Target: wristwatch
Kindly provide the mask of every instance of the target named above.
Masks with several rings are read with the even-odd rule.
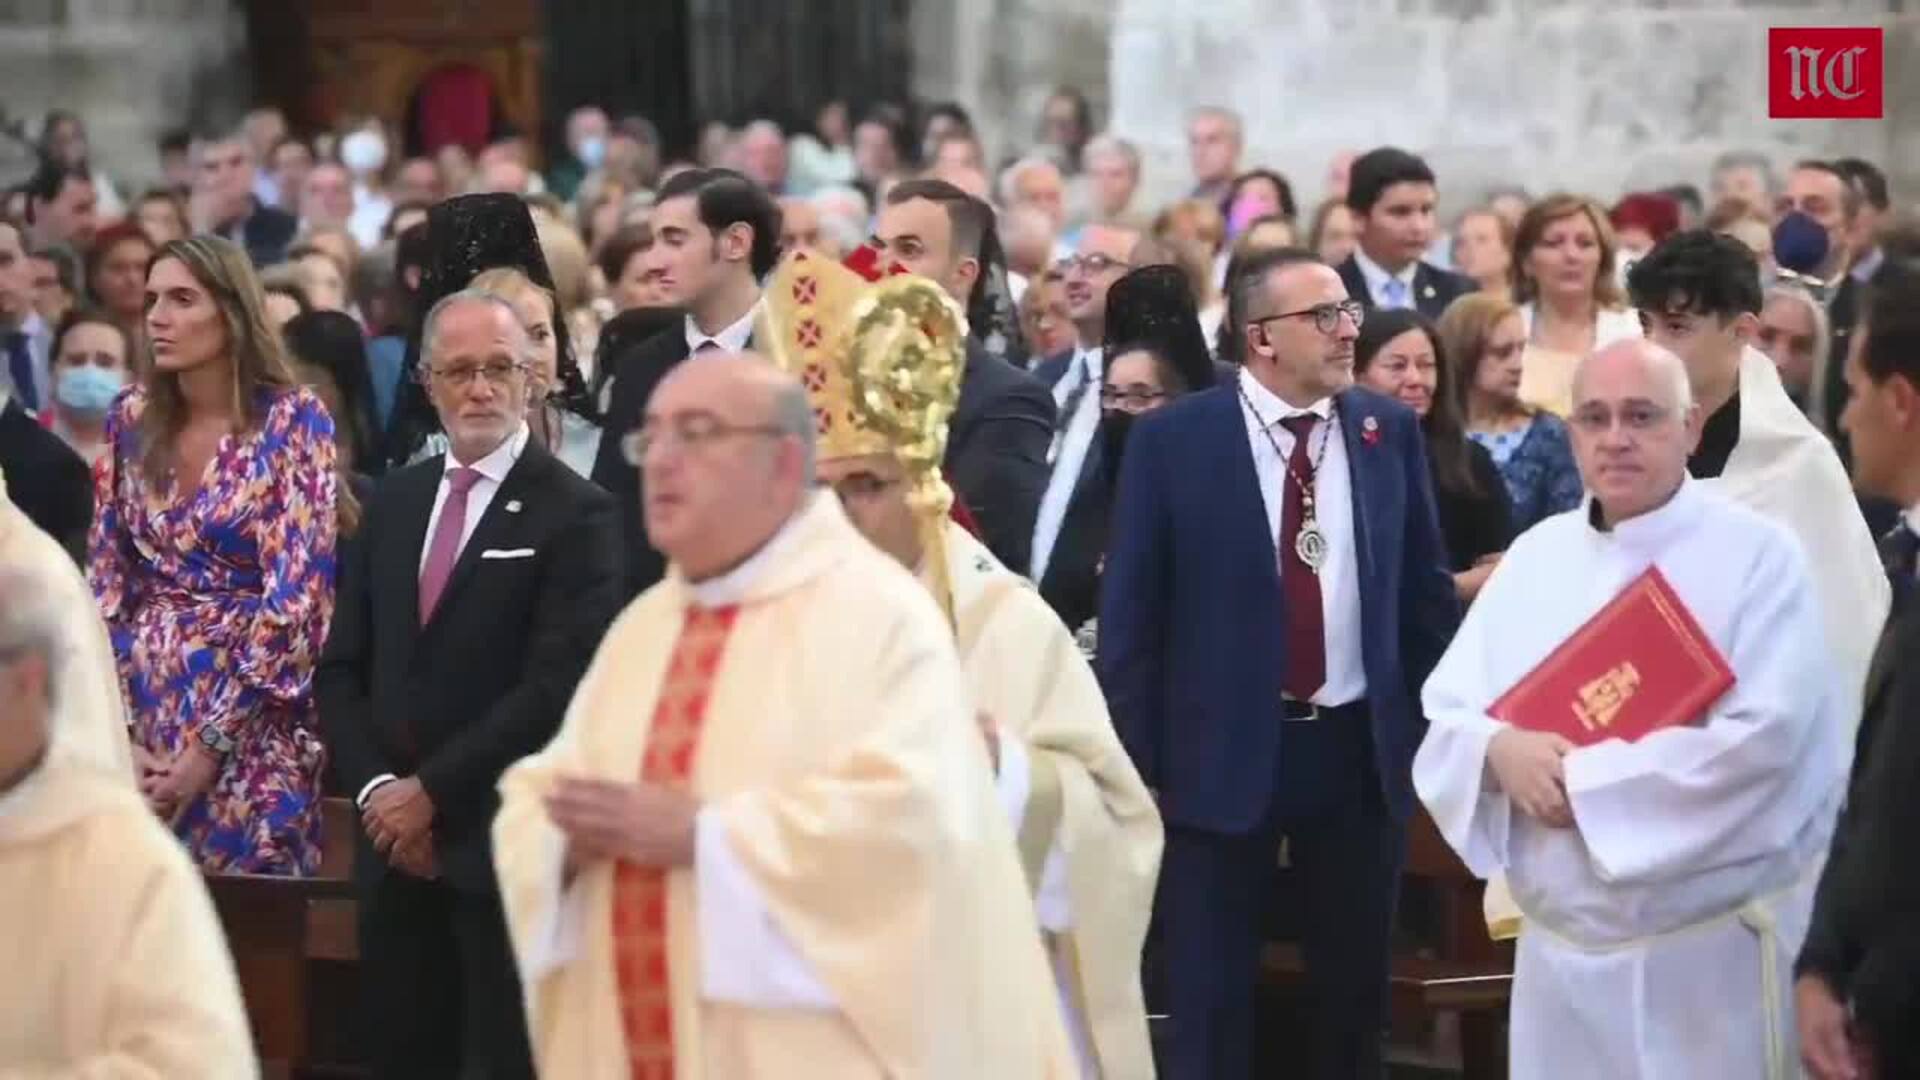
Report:
[[[205,725],[197,733],[197,737],[203,746],[220,758],[224,758],[231,753],[236,743],[232,738],[212,725]]]

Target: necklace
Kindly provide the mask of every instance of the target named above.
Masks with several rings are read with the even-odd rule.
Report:
[[[1328,418],[1319,449],[1313,456],[1309,477],[1303,478],[1294,469],[1290,455],[1283,451],[1272,429],[1272,424],[1268,423],[1241,386],[1240,391],[1242,399],[1280,460],[1287,475],[1300,491],[1302,498],[1302,520],[1294,544],[1294,554],[1314,574],[1318,574],[1327,557],[1327,542],[1324,534],[1318,527],[1313,483],[1310,478],[1317,476],[1333,434],[1333,426],[1338,421],[1337,405]]]

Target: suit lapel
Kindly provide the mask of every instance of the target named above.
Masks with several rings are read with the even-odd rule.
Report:
[[[1862,700],[1865,713],[1871,715],[1879,706],[1879,700],[1890,684],[1896,657],[1911,647],[1915,627],[1920,625],[1913,617],[1911,605],[1907,605],[1907,610],[1897,611],[1888,617],[1873,654],[1867,676]]]
[[[1371,580],[1376,561],[1372,543],[1374,533],[1369,505],[1372,494],[1378,487],[1374,471],[1378,466],[1377,444],[1370,445],[1364,437],[1370,422],[1377,433],[1380,424],[1364,396],[1349,388],[1335,397],[1340,419],[1339,428],[1347,457],[1353,516],[1354,540],[1361,581]]]
[[[524,513],[524,503],[552,458],[535,443],[530,440],[489,503],[485,512],[461,552],[428,626],[434,626],[452,606],[463,585],[474,573],[484,551],[507,545]]]
[[[1218,389],[1216,415],[1198,418],[1204,425],[1204,437],[1214,442],[1208,456],[1227,485],[1227,497],[1223,504],[1231,519],[1224,524],[1231,536],[1245,536],[1251,550],[1259,553],[1264,577],[1277,590],[1279,586],[1277,539],[1269,529],[1266,506],[1253,456],[1248,422],[1244,413],[1237,378]]]

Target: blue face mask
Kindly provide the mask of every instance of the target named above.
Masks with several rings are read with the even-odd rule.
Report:
[[[66,368],[60,372],[56,385],[56,398],[60,404],[75,412],[90,415],[104,415],[125,385],[126,378],[123,372],[90,364]]]
[[[576,152],[581,163],[589,169],[597,169],[604,160],[607,147],[607,140],[599,136],[588,136],[582,140]]]

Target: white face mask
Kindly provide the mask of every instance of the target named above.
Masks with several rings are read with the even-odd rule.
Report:
[[[576,151],[577,156],[583,165],[590,169],[598,168],[604,160],[608,141],[603,137],[591,134],[582,140]]]
[[[358,176],[377,172],[383,168],[387,159],[387,147],[384,137],[376,131],[360,130],[347,135],[341,142],[340,151],[342,163]]]

